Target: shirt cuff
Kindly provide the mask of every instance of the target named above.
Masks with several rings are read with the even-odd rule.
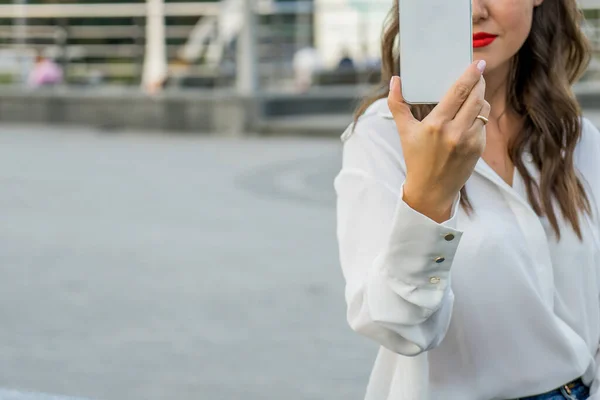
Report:
[[[456,229],[458,209],[460,201],[460,194],[453,204],[450,219],[440,224],[413,209],[402,200],[403,189],[395,213],[383,271],[391,279],[391,283],[397,293],[410,302],[435,311],[441,304],[444,292],[449,289],[450,281],[450,270],[463,233]]]

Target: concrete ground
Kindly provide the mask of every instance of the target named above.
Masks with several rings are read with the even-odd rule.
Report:
[[[332,180],[339,166],[341,145],[337,139],[217,139],[198,137],[102,133],[85,129],[0,126],[0,400],[57,400],[94,399],[137,400],[172,399],[248,400],[361,399],[376,349],[346,327],[342,276],[337,262]]]
[[[0,400],[198,400],[344,400],[361,399],[377,347],[353,333],[346,327],[342,277],[336,255],[333,180],[340,164],[341,143],[335,138],[222,139],[205,137],[105,133],[83,128],[49,128],[0,125]],[[600,113],[586,113],[598,126]]]

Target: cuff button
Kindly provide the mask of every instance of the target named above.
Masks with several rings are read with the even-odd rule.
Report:
[[[451,233],[449,233],[445,235],[444,238],[447,241],[451,241],[455,239],[455,235]]]
[[[429,280],[431,284],[439,284],[441,280],[439,277],[431,277],[430,280]]]

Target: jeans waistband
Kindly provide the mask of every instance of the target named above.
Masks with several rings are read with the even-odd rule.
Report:
[[[558,388],[545,393],[540,394],[532,396],[518,398],[513,400],[540,400],[553,399],[557,396],[562,396],[559,398],[563,398],[569,400],[582,400],[588,398],[588,389],[587,387],[580,378],[578,378]]]

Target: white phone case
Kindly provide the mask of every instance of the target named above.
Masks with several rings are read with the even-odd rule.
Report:
[[[473,60],[472,41],[472,19],[471,0],[399,0],[400,26],[399,38],[400,52],[400,71],[403,95],[406,102],[412,104],[431,104],[438,103]]]

